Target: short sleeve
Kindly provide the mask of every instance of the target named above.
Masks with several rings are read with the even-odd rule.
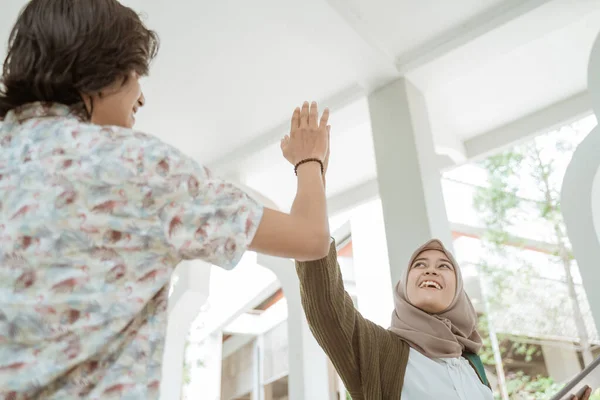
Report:
[[[253,239],[263,214],[263,206],[233,184],[214,177],[210,171],[174,148],[155,140],[144,152],[145,164],[144,168],[150,189],[145,200],[148,206],[155,208],[161,223],[165,239],[174,251],[183,259],[199,259],[229,270],[236,266]]]

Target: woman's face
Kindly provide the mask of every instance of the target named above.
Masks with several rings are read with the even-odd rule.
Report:
[[[456,290],[456,275],[452,264],[448,259],[443,252],[436,250],[425,250],[417,256],[410,268],[407,280],[407,296],[410,303],[422,310],[431,314],[437,314],[446,310],[450,305],[454,298]]]
[[[98,125],[103,125],[118,126],[126,128],[133,128],[135,121],[135,115],[140,107],[145,104],[145,99],[143,95],[139,81],[139,77],[136,73],[132,73],[126,80],[119,80],[112,85],[102,90],[100,94],[91,96],[84,96],[87,109],[91,112],[91,122]]]

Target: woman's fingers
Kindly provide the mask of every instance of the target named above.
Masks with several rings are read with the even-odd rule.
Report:
[[[590,397],[592,393],[592,388],[588,386],[585,390],[581,396],[577,396],[573,395],[571,398],[571,400],[589,400]]]

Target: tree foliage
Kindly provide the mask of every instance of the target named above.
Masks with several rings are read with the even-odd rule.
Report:
[[[569,304],[572,318],[577,327],[577,333],[585,351],[589,351],[589,338],[575,288],[573,273],[573,256],[560,210],[560,190],[565,169],[576,146],[584,136],[580,135],[566,136],[564,130],[541,136],[483,160],[479,165],[487,174],[487,185],[476,189],[472,202],[486,230],[482,241],[489,255],[494,254],[496,259],[504,259],[506,264],[481,260],[479,266],[489,286],[488,293],[491,313],[507,306],[507,299],[514,299],[513,286],[516,281],[521,283],[540,278],[540,270],[522,260],[515,260],[513,252],[509,254],[509,249],[522,247],[528,232],[523,232],[523,227],[532,223],[543,227],[544,238],[529,238],[547,243],[556,250],[547,256],[555,262],[564,265],[563,281],[569,290],[563,291],[564,300],[561,305]],[[510,398],[548,398],[551,393],[555,393],[559,386],[550,378],[542,376],[530,377],[522,371],[506,371],[506,385]],[[541,346],[504,334],[497,334],[502,360],[515,356],[522,357],[526,363],[541,355]],[[494,357],[487,329],[487,317],[481,319],[480,328],[484,341],[482,360],[485,364],[494,365]],[[559,313],[554,309],[546,308],[541,303],[539,312],[545,312],[544,318],[556,318]],[[560,292],[552,294],[560,297]],[[530,288],[535,291],[535,284]]]

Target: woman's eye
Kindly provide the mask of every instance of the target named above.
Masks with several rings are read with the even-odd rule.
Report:
[[[446,264],[442,264],[441,263],[440,268],[445,268],[450,269],[452,268],[448,265]]]
[[[420,262],[415,264],[414,264],[413,268],[415,268],[424,267],[425,265],[424,263]]]

